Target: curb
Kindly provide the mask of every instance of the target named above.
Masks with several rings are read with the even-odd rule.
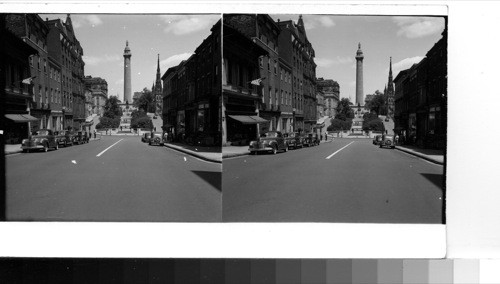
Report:
[[[210,162],[221,163],[222,163],[222,160],[218,160],[209,158],[204,156],[201,154],[200,153],[185,149],[170,145],[166,144],[164,144],[164,146],[174,150],[185,153]]]
[[[442,162],[433,158],[429,157],[426,155],[418,153],[414,151],[409,150],[396,146],[396,149],[403,152],[410,154],[428,161],[436,164],[443,165],[444,165],[444,162]]]
[[[5,152],[5,156],[14,154],[19,153],[23,152],[22,151],[22,149],[18,149],[20,150],[11,151],[7,152],[6,150]]]
[[[229,158],[248,155],[251,153],[247,151],[248,152],[234,153],[223,153],[222,157],[223,159],[225,158]]]

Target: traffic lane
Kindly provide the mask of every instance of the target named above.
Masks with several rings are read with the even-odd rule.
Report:
[[[46,186],[41,190],[32,182],[10,186],[16,190],[10,199],[9,219],[40,220],[118,221],[220,221],[221,210],[220,181],[217,190],[216,176],[220,180],[220,165],[213,165],[193,159],[188,159],[182,164],[190,164],[193,174],[181,173],[188,168],[177,161],[182,159],[164,147],[154,147],[140,142],[140,139],[129,137],[114,146],[99,157],[95,155],[119,139],[112,139],[91,150],[74,164],[51,171],[43,171],[36,175],[36,180],[54,180],[58,183],[50,187]],[[153,156],[144,156],[150,149]],[[171,169],[165,173],[164,168]],[[65,157],[65,161],[70,159]]]
[[[110,198],[119,200],[117,207],[123,211],[115,214],[112,217],[128,220],[136,220],[137,216],[149,221],[181,221],[185,222],[198,221],[221,221],[222,201],[220,186],[221,174],[221,165],[216,163],[209,163],[160,146],[150,146],[137,140],[129,140],[124,143],[119,143],[116,150],[106,152],[99,158],[102,166],[108,168],[108,174],[114,176],[121,176],[123,183],[128,184],[127,188],[145,189],[144,190],[128,192],[133,198],[119,196],[118,191],[109,191]],[[138,170],[130,167],[124,167],[112,162],[121,156],[121,164],[138,164],[135,155],[124,156],[123,154],[131,151],[139,151],[142,155],[140,164],[145,165]]]
[[[323,144],[312,152],[291,152],[276,156],[274,160],[263,161],[259,163],[249,158],[227,160],[224,164],[223,182],[224,186],[223,215],[225,221],[268,221],[367,222],[409,223],[440,223],[442,200],[442,191],[424,175],[428,174],[434,177],[442,175],[442,168],[389,149],[381,149],[371,144],[371,141],[357,140],[327,161],[325,157],[351,142],[339,139],[332,143]],[[423,208],[430,204],[428,212]],[[391,171],[397,173],[393,179]],[[337,147],[330,145],[339,142]],[[413,184],[405,183],[409,179]],[[244,170],[240,163],[245,165]],[[249,183],[252,187],[246,188]]]

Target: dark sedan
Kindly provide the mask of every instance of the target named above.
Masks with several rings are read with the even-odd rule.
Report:
[[[23,139],[22,142],[21,148],[24,152],[28,152],[31,150],[37,150],[41,149],[46,152],[47,152],[50,147],[56,150],[60,147],[56,140],[56,137],[50,129],[42,129],[35,132],[31,137],[27,139]]]
[[[285,133],[284,136],[289,148],[297,149],[298,148],[303,148],[303,142],[304,138],[297,132],[292,132],[288,133]]]

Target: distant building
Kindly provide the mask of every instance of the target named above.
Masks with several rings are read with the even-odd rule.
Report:
[[[156,80],[153,86],[152,91],[153,96],[155,105],[155,114],[160,114],[161,116],[163,103],[162,95],[163,91],[162,90],[162,85],[160,69],[159,53],[158,55],[157,69],[156,76]]]
[[[333,118],[336,114],[336,109],[338,105],[340,93],[339,95],[339,85],[335,80],[329,79],[318,78],[316,81],[317,89],[322,91],[324,95],[325,115]]]
[[[104,112],[104,108],[106,101],[108,97],[108,85],[105,79],[99,77],[85,76],[84,81],[85,89],[90,91],[92,101],[90,113],[95,114],[102,116]]]

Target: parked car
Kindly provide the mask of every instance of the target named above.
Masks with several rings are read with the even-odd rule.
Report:
[[[375,145],[381,145],[379,144],[383,141],[382,139],[382,135],[376,135],[373,140],[372,143]]]
[[[23,139],[22,142],[21,148],[24,152],[28,152],[31,150],[37,150],[41,149],[46,152],[47,152],[50,147],[56,150],[60,147],[56,140],[56,137],[50,129],[42,129],[33,133],[31,137],[27,139]]]
[[[395,147],[394,136],[390,135],[383,135],[382,138],[382,142],[380,144],[380,148],[384,147],[388,147],[392,149],[396,148]]]
[[[289,148],[293,148],[295,149],[304,147],[303,146],[303,142],[304,138],[297,132],[291,132],[289,133],[285,133],[283,134],[285,138],[287,144]]]
[[[87,134],[87,132],[83,131],[79,131],[74,134],[74,143],[80,145],[78,144],[87,143],[89,142],[89,138]]]
[[[59,131],[55,131],[54,134],[56,137],[57,142],[59,145],[60,146],[64,146],[66,147],[70,145],[73,145],[74,137],[74,133],[70,133],[72,132],[65,130],[61,130]]]
[[[155,145],[164,146],[165,141],[163,136],[161,132],[153,132],[151,138],[149,141],[149,145]]]
[[[150,132],[146,132],[146,134],[145,132],[141,138],[141,141],[147,143],[149,143],[149,141],[151,138],[151,134]]]
[[[308,133],[303,136],[303,143],[304,147],[306,145],[309,147],[319,145],[320,143],[318,135],[314,133]]]
[[[275,154],[279,151],[283,150],[284,152],[288,152],[288,145],[285,140],[282,133],[278,131],[270,131],[260,135],[260,137],[255,141],[251,141],[249,147],[250,154],[255,154],[258,152],[270,152]]]

